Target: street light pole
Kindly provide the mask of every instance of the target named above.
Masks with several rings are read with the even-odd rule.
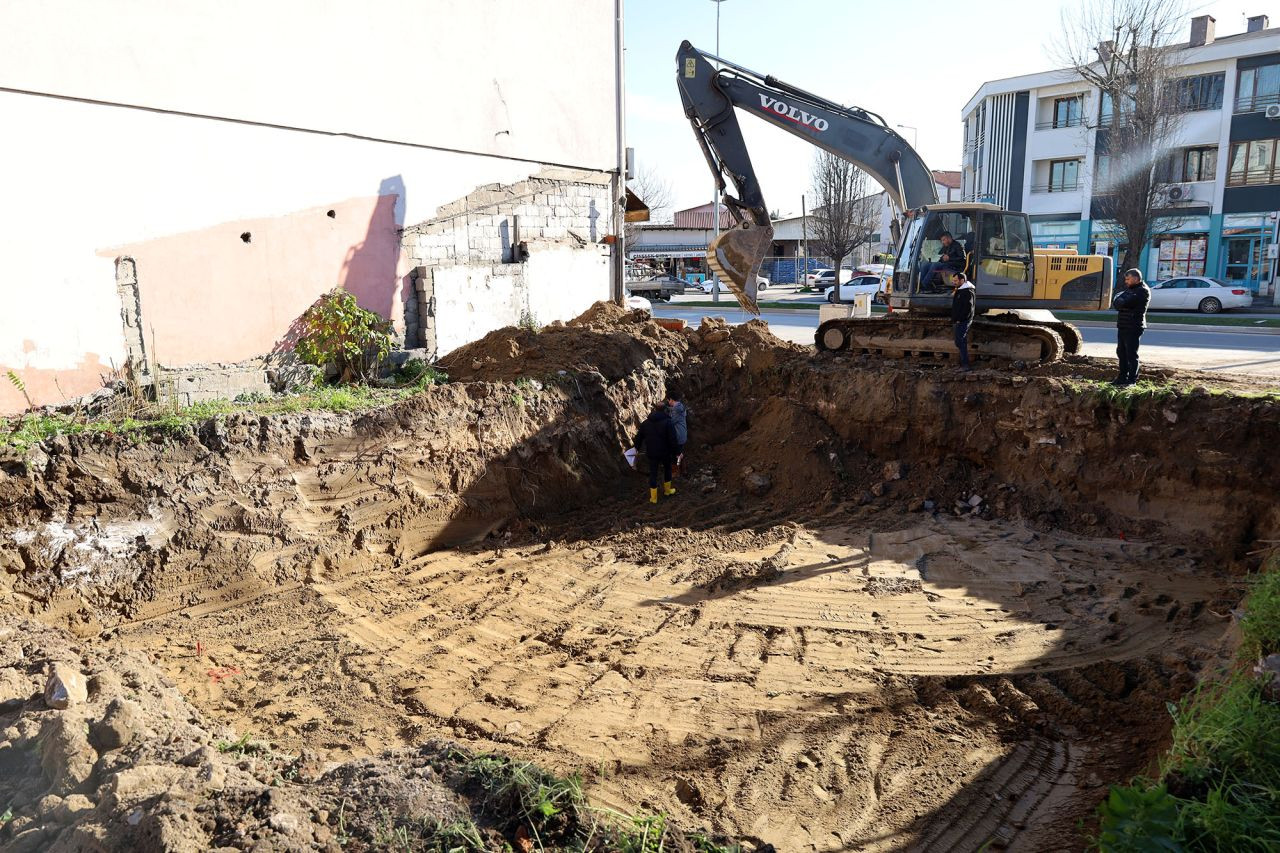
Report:
[[[721,176],[717,173],[714,177],[713,198],[714,240],[718,240],[720,233],[720,190],[719,185]],[[715,41],[716,47],[715,53],[718,58],[720,54],[720,5],[726,0],[710,0],[716,4],[716,37]],[[712,302],[719,303],[720,288],[717,276],[712,271]]]
[[[914,127],[901,124],[895,126],[902,129],[909,129],[913,131],[912,147],[915,148],[917,147],[917,133],[918,129]]]

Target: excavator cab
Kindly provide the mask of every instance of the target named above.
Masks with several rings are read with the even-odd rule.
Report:
[[[1034,274],[1028,223],[1025,214],[1005,211],[993,204],[935,204],[912,212],[901,239],[890,295],[892,306],[922,313],[940,313],[949,309],[951,298],[950,273],[955,267],[940,263],[946,234],[962,248],[964,259],[963,270],[976,287],[979,296],[1018,297],[1030,295]]]

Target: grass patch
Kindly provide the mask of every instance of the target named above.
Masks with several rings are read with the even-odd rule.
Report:
[[[1132,409],[1138,402],[1157,402],[1173,398],[1181,393],[1187,393],[1191,389],[1171,383],[1164,383],[1142,380],[1130,386],[1115,386],[1108,381],[1089,379],[1065,380],[1065,385],[1077,394],[1093,396],[1099,401],[1124,410]]]
[[[1280,653],[1280,568],[1274,565],[1280,558],[1274,558],[1272,570],[1255,577],[1241,624],[1243,638],[1241,653],[1249,659]]]
[[[268,742],[253,739],[251,733],[246,732],[241,737],[234,741],[219,741],[215,746],[218,752],[225,754],[233,754],[243,757],[247,755],[269,755],[271,751]]]
[[[684,833],[671,827],[665,814],[626,815],[607,809],[593,808],[587,803],[579,776],[558,777],[526,762],[517,762],[500,756],[453,753],[464,781],[464,789],[470,789],[481,812],[500,817],[498,829],[507,837],[519,838],[526,833],[535,850],[614,851],[621,853],[660,853],[665,850],[687,849],[689,845],[704,853],[738,853],[740,847],[725,845],[701,833]]]
[[[1243,637],[1237,669],[1218,682],[1206,682],[1170,709],[1174,719],[1171,747],[1160,763],[1157,779],[1140,777],[1127,786],[1115,786],[1098,809],[1099,829],[1093,842],[1102,851],[1280,851],[1280,705],[1267,696],[1266,684],[1252,675],[1247,665],[1259,656],[1280,651],[1280,559],[1272,557],[1265,572],[1256,579],[1245,605],[1246,615],[1241,622]]]
[[[23,415],[16,418],[0,418],[0,448],[9,447],[24,452],[45,440],[61,435],[93,434],[126,435],[140,440],[153,435],[173,437],[187,433],[194,427],[215,418],[237,413],[267,415],[313,411],[346,412],[366,411],[388,405],[415,395],[434,385],[447,382],[447,376],[436,368],[424,366],[407,374],[397,374],[395,387],[377,387],[369,385],[319,385],[297,393],[282,395],[248,394],[233,400],[207,401],[176,409],[152,404],[126,417],[88,418],[80,415],[48,414]]]
[[[1193,389],[1204,387],[1166,382],[1159,382],[1143,379],[1130,386],[1116,386],[1105,380],[1085,379],[1064,380],[1064,384],[1075,393],[1083,395],[1092,395],[1100,401],[1121,409],[1130,410],[1139,402],[1160,402],[1191,393]],[[1247,391],[1224,388],[1202,388],[1210,395],[1246,399],[1280,401],[1280,391]]]

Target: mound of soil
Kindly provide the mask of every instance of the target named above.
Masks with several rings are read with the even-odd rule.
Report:
[[[685,347],[684,336],[662,329],[646,311],[624,309],[610,303],[598,303],[567,324],[554,323],[539,330],[512,327],[496,330],[477,341],[463,346],[444,357],[439,364],[452,379],[466,381],[515,381],[578,374],[598,374],[612,383],[632,373],[647,360],[666,366],[680,363]]]

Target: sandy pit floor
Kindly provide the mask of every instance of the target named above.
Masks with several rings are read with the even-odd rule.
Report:
[[[647,527],[585,541],[500,550],[438,552],[396,569],[312,578],[295,586],[238,590],[236,597],[133,622],[118,633],[124,646],[148,652],[200,710],[291,751],[310,746],[337,760],[443,736],[585,774],[595,800],[624,809],[643,803],[738,837],[765,839],[781,850],[971,849],[994,837],[1026,851],[1077,847],[1072,825],[1085,812],[1075,795],[1108,769],[1108,747],[1146,743],[1141,723],[1164,712],[1165,693],[1188,682],[1188,662],[1210,655],[1226,627],[1207,605],[1221,581],[1200,577],[1180,548],[1035,531],[1025,526],[920,514],[915,523],[888,530],[827,518],[810,525],[780,525],[763,532],[705,532]]]

